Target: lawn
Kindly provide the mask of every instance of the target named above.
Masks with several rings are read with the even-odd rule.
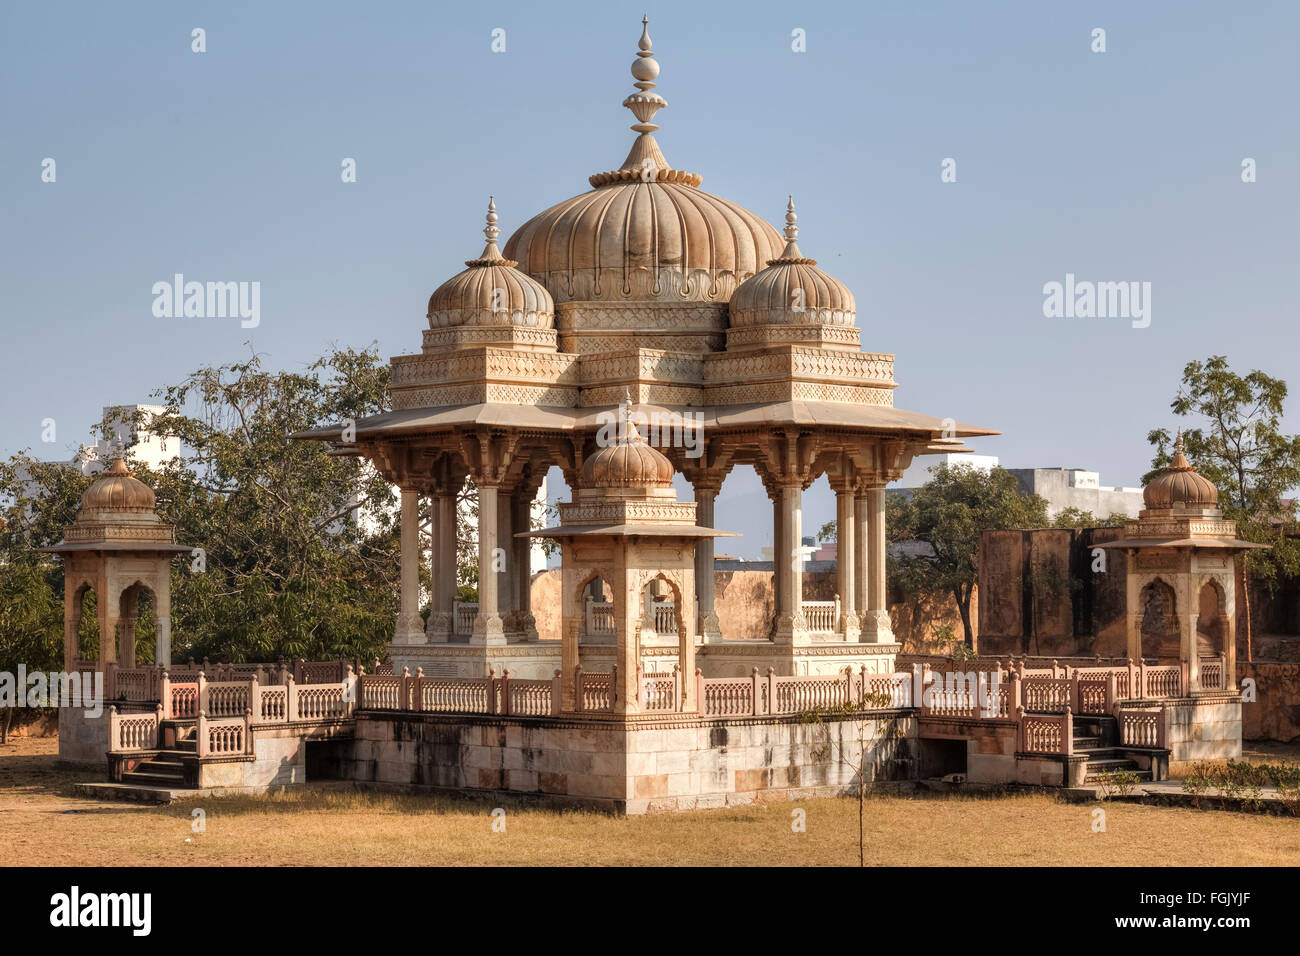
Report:
[[[267,797],[232,797],[153,807],[90,800],[71,795],[72,782],[103,778],[54,768],[55,739],[20,738],[0,748],[0,831],[10,864],[116,865],[755,865],[857,865],[858,803],[852,798],[776,803],[745,808],[631,818],[506,808],[504,833],[493,831],[492,805],[452,799],[318,788]],[[1106,832],[1094,832],[1094,805],[1065,803],[1046,793],[991,796],[872,796],[867,800],[867,863],[897,865],[1300,865],[1300,819],[1106,803]],[[191,813],[197,808],[205,813],[205,832],[194,832]],[[805,813],[806,832],[794,832],[795,810]]]

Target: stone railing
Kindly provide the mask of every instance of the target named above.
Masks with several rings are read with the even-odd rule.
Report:
[[[575,710],[581,712],[612,712],[614,700],[614,687],[616,686],[617,666],[614,664],[610,673],[586,672],[579,665],[575,672]]]
[[[1067,679],[1057,679],[1046,677],[1025,677],[1021,683],[1023,705],[1027,711],[1043,713],[1063,713],[1070,704],[1072,692],[1072,682]]]
[[[754,667],[749,678],[704,678],[700,669],[696,671],[697,696],[702,716],[723,717],[807,713],[812,711],[850,707],[873,710],[904,706],[903,699],[910,699],[910,688],[902,686],[913,676],[908,674],[880,675],[868,674],[864,669],[856,673],[820,676],[777,676],[771,667],[764,676]],[[889,701],[882,704],[881,697],[889,694]]]
[[[648,612],[648,620],[656,635],[677,635],[677,628],[675,606],[675,601],[670,600],[651,600]]]
[[[164,721],[198,721],[198,756],[251,754],[251,728],[328,722],[352,717],[356,695],[356,679],[347,668],[348,679],[335,683],[298,684],[290,676],[285,684],[263,685],[254,677],[246,681],[208,682],[201,672],[195,681],[172,683],[168,672],[163,672],[159,688],[161,699],[153,713],[141,712],[119,715],[116,707],[110,707],[109,752],[160,749],[160,728]]]
[[[1017,750],[1024,753],[1060,755],[1067,756],[1073,753],[1073,717],[1068,707],[1063,714],[1027,714],[1022,707],[1019,713],[1019,725]]]
[[[109,751],[123,753],[154,750],[159,747],[162,716],[160,706],[156,712],[135,712],[127,714],[119,714],[115,706],[110,705],[108,709],[109,739]]]
[[[1164,715],[1162,708],[1122,708],[1118,711],[1117,718],[1121,746],[1166,748],[1166,740]]]
[[[349,672],[359,673],[360,661],[335,660],[312,662],[301,659],[294,661],[283,660],[277,663],[249,663],[235,664],[213,663],[206,658],[199,663],[190,658],[188,663],[166,667],[153,664],[124,669],[112,661],[103,667],[105,699],[141,702],[163,701],[162,687],[164,675],[174,684],[195,682],[201,673],[212,683],[241,683],[253,678],[264,684],[281,684],[291,679],[301,684],[338,683],[346,680]],[[95,662],[78,659],[73,668],[79,673],[94,673],[99,665]]]
[[[244,756],[252,753],[252,742],[248,715],[210,719],[201,713],[198,719],[196,742],[198,758]]]
[[[589,636],[613,637],[615,633],[615,626],[613,608],[613,603],[606,601],[596,601],[591,595],[587,595],[584,602],[584,626],[585,634]]]
[[[530,716],[558,716],[560,700],[559,672],[550,680],[530,680],[511,678],[507,670],[498,678],[492,670],[486,678],[465,678],[424,675],[420,667],[413,676],[404,668],[401,677],[362,675],[358,680],[357,702],[359,710]]]
[[[679,710],[681,698],[678,668],[675,664],[670,674],[646,674],[638,668],[637,693],[638,704],[641,710],[656,712],[671,712]]]
[[[838,595],[833,601],[801,601],[802,610],[810,632],[814,634],[832,634],[837,632],[840,615],[840,601]]]
[[[479,604],[475,602],[469,602],[453,601],[453,634],[460,636],[467,636],[472,634],[475,621],[478,614]]]
[[[1204,690],[1224,690],[1224,677],[1226,669],[1225,655],[1221,654],[1215,657],[1200,657],[1198,664],[1200,688]]]

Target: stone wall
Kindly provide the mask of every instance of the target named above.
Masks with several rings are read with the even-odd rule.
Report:
[[[1270,740],[1288,743],[1300,740],[1300,663],[1256,662],[1250,663],[1238,663],[1238,680],[1251,679],[1255,680],[1255,700],[1242,702],[1242,734],[1245,740]]]
[[[865,720],[829,721],[819,725],[788,717],[717,720],[671,719],[620,724],[606,720],[550,720],[464,715],[362,715],[357,721],[355,739],[330,741],[312,761],[324,775],[353,781],[401,787],[423,787],[555,805],[580,806],[627,814],[742,805],[757,802],[854,793],[859,757],[865,747],[871,780],[911,779],[915,768],[916,719],[891,713]]]
[[[1208,759],[1240,758],[1242,751],[1243,725],[1243,704],[1235,694],[1215,694],[1166,702],[1164,708],[1166,731],[1166,745],[1170,751],[1170,761],[1188,761]]]
[[[715,572],[715,606],[724,638],[743,639],[766,638],[770,636],[774,600],[771,571],[728,570]],[[946,623],[960,640],[963,630],[955,603],[950,596],[936,601],[920,601],[893,594],[889,608],[896,638],[908,652],[947,652],[947,645],[939,646],[932,635]],[[560,570],[552,569],[534,574],[532,585],[532,607],[540,639],[560,640]],[[809,600],[833,600],[838,584],[833,571],[818,571],[804,574],[804,599]],[[972,624],[978,635],[978,598],[972,598]]]

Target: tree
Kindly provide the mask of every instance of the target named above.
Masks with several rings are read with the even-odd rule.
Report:
[[[1170,406],[1175,415],[1191,419],[1196,424],[1181,431],[1187,457],[1220,491],[1219,503],[1226,517],[1237,521],[1240,537],[1272,547],[1248,552],[1242,564],[1246,617],[1246,658],[1252,657],[1249,587],[1252,577],[1273,594],[1282,579],[1300,573],[1300,542],[1286,533],[1296,525],[1295,503],[1282,497],[1300,483],[1300,435],[1285,435],[1280,428],[1288,390],[1285,382],[1256,369],[1243,376],[1232,371],[1225,356],[1219,355],[1185,365],[1180,388]],[[1165,427],[1150,430],[1147,440],[1156,447],[1152,470],[1143,479],[1148,482],[1171,460],[1173,437]]]
[[[921,594],[952,594],[963,622],[965,645],[973,648],[973,630],[970,614],[971,597],[978,578],[978,555],[982,531],[1042,527],[1047,524],[1047,503],[1041,496],[1021,494],[1015,477],[1000,467],[986,471],[969,466],[942,464],[930,470],[934,478],[908,496],[890,496],[892,507],[886,521],[892,542],[912,544],[895,561],[894,580],[906,592]]]
[[[1097,518],[1091,511],[1068,506],[1060,511],[1051,521],[1050,526],[1057,529],[1100,528],[1113,528],[1122,527],[1132,520],[1127,514],[1115,512],[1105,519]]]

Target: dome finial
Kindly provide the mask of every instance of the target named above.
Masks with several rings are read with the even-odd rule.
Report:
[[[1178,428],[1174,445],[1175,454],[1185,454],[1184,443],[1181,428]]]
[[[488,210],[486,216],[486,223],[483,233],[486,239],[486,245],[479,259],[467,261],[466,265],[485,265],[506,262],[497,246],[497,240],[501,231],[497,228],[498,217],[494,201],[494,196],[490,196]]]
[[[638,122],[630,128],[640,134],[621,168],[638,170],[649,181],[659,169],[669,169],[667,162],[651,134],[660,127],[652,122],[656,113],[668,105],[661,95],[652,91],[660,69],[651,48],[651,39],[648,33],[648,17],[643,16],[643,31],[638,43],[637,59],[632,63],[631,70],[638,92],[631,94],[621,104],[633,113]]]
[[[786,225],[783,233],[787,242],[784,250],[781,255],[780,260],[796,260],[804,258],[797,245],[798,232],[797,219],[792,195],[789,195],[785,219]]]

